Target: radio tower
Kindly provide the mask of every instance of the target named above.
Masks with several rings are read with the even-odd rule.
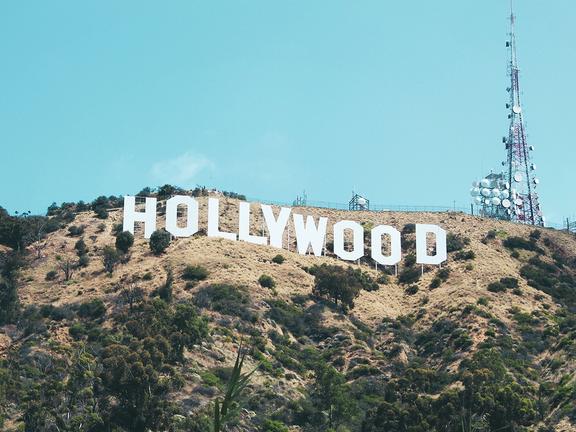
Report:
[[[507,157],[505,177],[511,189],[511,195],[510,206],[507,210],[510,220],[533,225],[544,226],[544,220],[536,190],[539,180],[535,175],[536,165],[531,162],[530,154],[535,148],[527,144],[526,134],[520,97],[519,71],[516,48],[515,18],[512,0],[510,4],[511,9],[510,18],[511,29],[510,34],[510,39],[506,44],[510,51],[509,73],[511,82],[508,89],[509,95],[509,103],[505,106],[510,110],[509,114],[510,124],[508,137],[503,138],[507,151]]]
[[[506,44],[510,51],[510,59],[508,70],[511,82],[507,89],[510,98],[505,107],[510,110],[508,116],[510,120],[508,135],[502,139],[507,151],[507,160],[502,163],[504,170],[499,173],[492,172],[480,181],[474,181],[470,192],[480,215],[493,218],[509,220],[516,222],[540,226],[544,226],[544,218],[541,211],[536,188],[539,182],[535,175],[536,165],[532,163],[530,155],[534,147],[527,144],[526,134],[520,97],[519,72],[516,49],[515,20],[513,5],[511,0],[510,22],[511,26],[510,37]]]

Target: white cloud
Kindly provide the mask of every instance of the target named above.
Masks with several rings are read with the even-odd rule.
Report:
[[[202,170],[213,168],[213,163],[204,156],[186,152],[172,159],[157,162],[152,166],[151,173],[155,179],[162,183],[168,183],[183,186],[190,185]]]

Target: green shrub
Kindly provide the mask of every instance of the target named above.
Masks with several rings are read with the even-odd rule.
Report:
[[[269,419],[265,421],[264,422],[262,426],[262,432],[289,432],[289,428],[283,423],[279,421]]]
[[[500,282],[492,282],[487,286],[488,291],[496,293],[506,291],[507,287],[503,284]]]
[[[127,253],[134,243],[134,238],[133,234],[128,231],[123,231],[116,236],[115,245],[117,249],[123,253]]]
[[[470,239],[466,237],[462,236],[458,234],[448,233],[446,238],[447,252],[453,252],[461,250],[470,243]]]
[[[517,279],[513,277],[504,277],[500,279],[500,281],[501,283],[508,288],[517,288],[518,286],[518,279]]]
[[[81,225],[81,226],[72,225],[68,227],[68,235],[73,237],[75,236],[79,236],[83,234],[85,230],[85,226]]]
[[[197,306],[219,312],[226,315],[237,316],[248,321],[254,322],[257,317],[251,309],[252,303],[245,287],[226,284],[215,284],[202,287],[195,296],[195,302]]]
[[[411,286],[405,289],[405,293],[409,295],[413,295],[417,293],[419,291],[419,287],[416,285],[411,285]]]
[[[467,250],[469,251],[459,251],[455,254],[454,259],[460,261],[468,260],[472,260],[476,257],[475,253],[471,250]]]
[[[376,280],[376,281],[378,284],[387,285],[390,283],[390,276],[386,273],[383,272],[379,273],[378,277]]]
[[[119,254],[116,248],[108,245],[104,247],[102,257],[104,268],[109,274],[113,273],[114,269],[118,263],[120,258]]]
[[[90,259],[88,255],[86,254],[82,254],[84,255],[80,255],[78,261],[78,266],[81,267],[87,267],[89,264]]]
[[[410,267],[414,265],[416,262],[416,255],[414,254],[410,254],[406,255],[404,260],[404,264],[406,267]]]
[[[489,302],[489,299],[485,297],[480,297],[479,299],[478,297],[477,303],[478,305],[487,306],[488,306]]]
[[[542,249],[537,246],[535,239],[527,240],[523,238],[515,236],[507,237],[503,242],[504,246],[509,249],[521,249],[543,253]]]
[[[274,280],[271,276],[264,274],[262,274],[259,278],[258,280],[259,284],[263,287],[272,289],[276,285]]]
[[[442,279],[438,277],[434,277],[431,282],[429,286],[430,289],[434,289],[439,287],[441,285],[442,281]]]
[[[150,238],[149,245],[151,250],[155,255],[159,255],[163,253],[167,248],[170,244],[171,240],[171,236],[169,232],[163,229],[157,230],[153,232]]]
[[[322,297],[328,298],[338,305],[339,301],[345,310],[354,308],[354,299],[359,295],[361,290],[373,291],[379,289],[378,284],[373,280],[369,274],[360,270],[350,267],[346,268],[336,265],[323,264],[319,266],[313,266],[309,272],[315,276],[315,283],[312,294]]]
[[[285,260],[285,259],[282,255],[278,254],[272,258],[272,262],[278,264],[282,264]]]
[[[86,334],[86,330],[85,326],[81,323],[74,323],[73,325],[69,327],[69,333],[71,337],[75,339],[79,339]]]
[[[76,252],[79,257],[86,254],[87,252],[87,248],[85,243],[83,239],[81,237],[75,244],[74,248],[76,251]]]
[[[56,280],[58,276],[58,272],[55,270],[51,270],[47,272],[45,278],[46,281],[52,281]]]
[[[415,233],[416,229],[416,225],[414,223],[405,224],[402,230],[402,234],[410,234]]]
[[[81,317],[95,319],[102,317],[106,312],[106,307],[101,299],[95,299],[88,302],[82,303],[79,307],[78,311],[78,315]]]
[[[95,215],[98,219],[107,219],[108,217],[108,212],[105,208],[101,207],[99,207],[94,209]]]
[[[449,277],[450,273],[450,269],[446,267],[440,269],[436,272],[436,276],[442,280],[442,281],[446,281]]]
[[[184,269],[182,273],[182,278],[185,280],[195,282],[205,280],[209,275],[208,271],[205,267],[198,265],[187,265]]]
[[[402,284],[412,284],[420,280],[421,274],[421,269],[417,267],[409,267],[404,269],[399,273],[398,278],[398,282]]]

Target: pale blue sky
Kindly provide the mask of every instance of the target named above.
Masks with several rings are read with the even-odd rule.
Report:
[[[508,1],[473,1],[302,1],[241,0],[227,1],[5,1],[0,4],[0,204],[8,209],[41,212],[52,202],[90,200],[99,195],[135,193],[143,187],[172,183],[187,187],[202,184],[271,200],[290,201],[305,188],[311,200],[347,202],[353,189],[382,204],[467,206],[470,181],[498,166],[505,154],[500,136],[506,134]],[[525,115],[541,183],[540,191],[544,212],[552,222],[576,214],[573,181],[576,150],[571,128],[574,122],[576,46],[576,1],[517,0],[518,46]]]

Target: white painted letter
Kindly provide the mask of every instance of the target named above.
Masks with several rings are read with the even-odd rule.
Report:
[[[193,197],[178,195],[167,200],[166,207],[166,230],[176,237],[190,237],[198,231],[198,203]],[[177,219],[177,210],[179,205],[185,205],[187,208],[187,221],[185,227],[179,227]]]
[[[207,235],[210,237],[218,237],[227,239],[232,240],[236,240],[236,233],[223,232],[219,230],[219,200],[216,198],[208,198],[208,228]]]
[[[134,234],[134,226],[135,222],[143,222],[145,227],[144,232],[144,238],[150,238],[151,234],[156,230],[156,198],[147,197],[145,203],[145,212],[136,212],[135,207],[135,196],[125,196],[124,199],[123,226],[123,230]]]
[[[283,244],[283,235],[291,212],[291,208],[282,207],[279,214],[278,219],[275,218],[271,206],[263,204],[261,206],[270,237],[270,245],[277,248],[282,248]]]
[[[399,231],[391,226],[380,225],[373,228],[371,232],[371,257],[377,262],[382,265],[396,265],[401,259],[401,235]],[[382,235],[390,235],[390,256],[384,256],[382,252]]]
[[[424,224],[416,224],[416,245],[417,257],[416,262],[419,264],[429,264],[436,265],[441,263],[447,259],[446,234],[445,230],[436,225]],[[427,248],[427,234],[432,232],[435,236],[436,248],[436,254],[432,256],[428,255]]]
[[[266,245],[268,240],[266,236],[258,236],[250,234],[250,203],[246,202],[240,202],[239,209],[239,239],[247,242],[262,245]]]
[[[362,226],[356,222],[344,220],[333,225],[334,235],[334,251],[337,256],[344,260],[355,261],[364,256],[364,230]],[[346,251],[344,247],[344,232],[347,228],[353,231],[353,251]]]
[[[328,218],[320,217],[318,227],[316,227],[314,219],[312,216],[307,216],[306,223],[304,223],[304,219],[302,215],[297,214],[293,214],[293,217],[297,242],[297,249],[300,254],[305,255],[310,245],[311,245],[313,251],[316,256],[321,256],[325,238]]]

